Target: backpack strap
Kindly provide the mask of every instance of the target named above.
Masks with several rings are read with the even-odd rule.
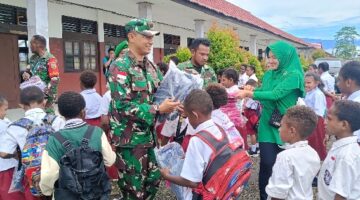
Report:
[[[25,129],[30,130],[32,127],[34,122],[31,120],[27,118],[24,117],[10,124],[9,126],[18,126]]]
[[[216,124],[222,135],[222,138],[218,139],[215,138],[212,134],[205,130],[203,130],[194,135],[199,138],[209,146],[213,151],[213,155],[211,158],[212,161],[213,157],[214,156],[224,147],[224,146],[228,144],[228,139],[225,132],[220,126]]]
[[[59,141],[65,149],[67,153],[68,152],[70,151],[74,148],[73,147],[69,140],[65,139],[61,134],[60,132],[55,132],[54,134],[53,132],[53,137],[54,135],[55,139]]]
[[[86,131],[82,140],[82,141],[81,145],[84,146],[88,146],[90,140],[95,129],[95,126],[93,126],[89,125]]]
[[[53,125],[52,124],[57,117],[57,116],[50,113],[47,113],[42,120],[43,120],[43,122],[49,125]]]

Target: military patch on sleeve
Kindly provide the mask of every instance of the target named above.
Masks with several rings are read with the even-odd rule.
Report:
[[[48,63],[48,73],[50,78],[57,77],[59,76],[59,71],[57,62],[56,58],[52,57],[53,58],[49,58]]]

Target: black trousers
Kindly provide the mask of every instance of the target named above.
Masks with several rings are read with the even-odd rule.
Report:
[[[260,152],[260,161],[259,182],[260,200],[265,200],[267,199],[267,195],[265,189],[272,174],[272,168],[276,160],[276,157],[278,153],[282,151],[282,149],[275,143],[260,142],[259,144]]]

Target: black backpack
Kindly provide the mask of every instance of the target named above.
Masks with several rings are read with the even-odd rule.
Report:
[[[55,199],[64,200],[106,200],[110,199],[111,186],[108,175],[107,175],[103,161],[103,157],[100,151],[94,150],[88,146],[91,137],[94,131],[95,126],[89,126],[79,147],[74,148],[70,141],[66,139],[58,132],[54,133],[54,137],[63,145],[66,150],[65,155],[62,156],[60,160],[60,165],[59,178],[55,185],[55,194],[54,192]]]

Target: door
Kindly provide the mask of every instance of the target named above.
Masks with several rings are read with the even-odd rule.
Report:
[[[12,108],[18,107],[20,90],[19,87],[19,65],[18,42],[18,36],[10,34],[4,34],[0,33],[0,42],[1,46],[0,51],[0,94],[6,97],[9,103],[9,107]]]

